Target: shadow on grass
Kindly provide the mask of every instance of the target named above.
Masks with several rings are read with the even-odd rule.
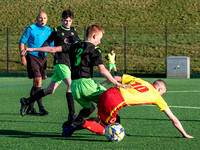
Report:
[[[95,136],[95,135],[89,134],[84,134],[78,135],[80,134],[75,134],[74,136],[70,137],[62,137],[61,134],[49,132],[28,132],[24,131],[10,130],[0,130],[0,135],[4,136],[8,136],[14,138],[38,138],[36,137],[45,138],[51,138],[55,140],[68,140],[75,141],[73,140],[80,141],[94,141],[103,142],[107,142],[106,137],[105,140],[99,140],[95,139],[90,135],[94,136]],[[96,136],[100,136],[98,135],[96,135]]]
[[[71,136],[73,137],[69,137],[63,138],[65,137],[59,139],[62,140],[75,141],[88,141],[101,142],[109,142],[106,138],[101,140],[94,139],[93,137],[79,136]]]
[[[110,142],[105,138],[100,139],[96,139],[95,136],[100,136],[102,135],[92,134],[94,133],[88,134],[86,134],[74,133],[73,136],[69,137],[62,137],[61,134],[49,132],[28,132],[24,131],[10,130],[0,130],[0,135],[4,136],[8,136],[12,138],[46,138],[50,138],[54,140],[59,140],[76,141],[86,141],[103,142]],[[129,138],[130,136],[136,138],[159,138],[176,139],[181,138],[183,137],[161,136],[143,135],[132,135],[128,136],[125,136],[125,138]]]
[[[0,115],[12,115],[10,116],[16,115],[17,116],[18,115],[19,117],[20,113],[0,113]]]
[[[5,135],[6,137],[6,135],[11,137],[26,138],[41,137],[61,137],[61,135],[56,135],[56,133],[42,132],[37,133],[39,132],[27,132],[23,131],[11,130],[0,130],[0,135]]]

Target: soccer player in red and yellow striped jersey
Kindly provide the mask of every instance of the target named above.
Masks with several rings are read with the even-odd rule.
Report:
[[[160,96],[165,93],[167,89],[166,83],[162,80],[161,79],[157,80],[152,84],[149,83],[139,78],[124,74],[122,77],[116,76],[115,77],[116,80],[122,82],[122,84],[128,84],[132,85],[132,88],[127,88],[113,87],[102,93],[100,97],[97,105],[98,109],[98,111],[97,115],[100,121],[101,122],[95,121],[93,120],[95,119],[87,119],[82,127],[96,133],[104,135],[105,133],[105,129],[108,124],[115,123],[117,116],[118,111],[123,107],[131,105],[135,105],[150,104],[155,105],[169,117],[173,124],[185,138],[193,138],[193,137],[187,134],[183,128],[180,122],[173,114],[167,105],[166,101]]]

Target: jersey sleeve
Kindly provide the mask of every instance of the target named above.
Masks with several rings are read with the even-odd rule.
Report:
[[[100,48],[95,48],[95,50],[93,56],[94,66],[99,66],[97,65],[103,64],[102,56]]]
[[[73,43],[78,42],[80,42],[81,41],[79,37],[77,31],[76,33],[76,29],[74,32],[74,36],[72,37]]]
[[[20,43],[25,44],[26,44],[30,36],[31,30],[30,26],[29,28],[28,26],[23,33],[23,34],[20,39]]]
[[[170,108],[168,106],[164,99],[160,96],[156,99],[155,104],[156,105],[159,107],[160,111],[163,111]]]

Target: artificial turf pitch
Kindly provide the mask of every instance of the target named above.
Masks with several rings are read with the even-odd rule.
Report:
[[[189,139],[181,138],[181,134],[177,131],[165,114],[159,110],[156,106],[133,106],[122,108],[119,113],[121,119],[121,123],[125,129],[125,132],[131,134],[131,136],[127,136],[120,142],[110,142],[103,136],[95,134],[87,130],[80,130],[74,133],[72,137],[67,138],[61,137],[62,129],[62,123],[67,120],[67,102],[65,97],[66,87],[63,83],[57,88],[54,94],[47,96],[42,100],[45,107],[49,112],[49,115],[45,116],[37,116],[25,115],[24,117],[20,116],[20,97],[28,97],[33,81],[22,77],[1,77],[0,80],[0,149],[4,150],[11,149],[20,149],[18,150],[27,149],[32,150],[57,149],[104,149],[166,149],[182,149],[195,150],[199,149],[200,141],[200,79],[164,79],[168,86],[168,90],[163,96],[172,111],[181,122],[187,133],[195,137],[194,139]],[[43,82],[43,87],[46,87],[50,81],[50,78],[49,78]],[[81,108],[79,104],[75,102],[77,114]],[[152,82],[156,79],[150,78],[145,78],[143,79]],[[103,81],[103,78],[94,78],[99,82]],[[91,116],[95,117],[98,110],[96,110]],[[37,111],[38,111],[37,103],[34,104]],[[111,84],[106,87],[109,88]]]

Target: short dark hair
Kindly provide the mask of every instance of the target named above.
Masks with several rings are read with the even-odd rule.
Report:
[[[69,17],[72,19],[74,19],[74,12],[72,10],[68,9],[66,10],[64,10],[62,14],[62,18],[65,19]]]
[[[160,86],[160,84],[164,85],[167,90],[167,85],[165,81],[161,79],[156,79],[158,80],[154,81],[153,85],[157,86],[156,87]]]

